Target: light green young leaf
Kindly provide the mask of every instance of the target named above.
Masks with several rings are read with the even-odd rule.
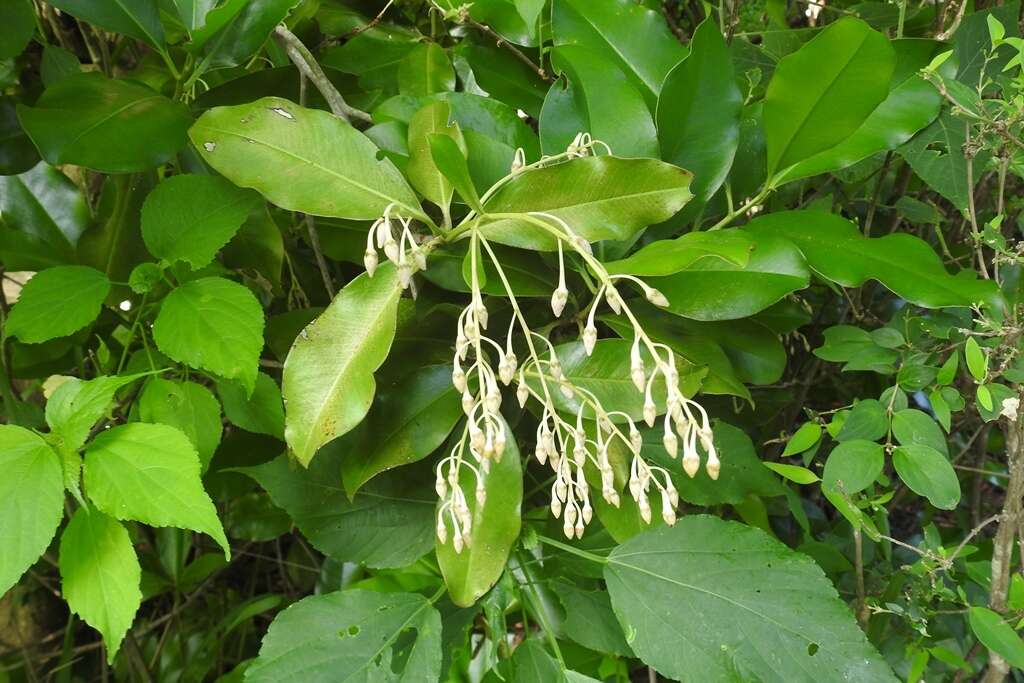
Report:
[[[207,533],[222,547],[227,558],[230,554],[230,549],[215,508],[203,487],[200,477],[200,460],[188,437],[176,428],[165,425],[138,423],[128,423],[100,433],[87,448],[85,459],[85,484],[90,498],[100,510],[118,519],[139,521],[157,527],[170,526]]]
[[[138,414],[141,421],[168,425],[176,428],[186,435],[198,454],[205,472],[221,439],[222,427],[220,405],[208,388],[194,382],[177,382],[155,377],[148,380],[138,398]]]
[[[867,681],[893,683],[897,680],[884,660],[868,642],[846,604],[812,558],[792,550],[758,529],[708,516],[684,516],[676,525],[642,533],[613,550],[603,571],[615,611],[636,655],[663,675],[680,680],[710,681],[743,680],[813,681]],[[771,643],[771,657],[752,647],[752,643]]]
[[[207,371],[222,378],[239,380],[249,393],[253,391],[258,371],[258,360],[263,347],[263,330],[264,322],[262,306],[249,289],[242,285],[220,277],[207,277],[189,281],[173,290],[164,300],[153,326],[153,337],[159,349],[170,358],[195,368]]]
[[[49,546],[64,513],[64,489],[61,466],[57,455],[39,435],[14,425],[0,425],[0,470],[5,474],[0,481],[0,542],[4,549],[0,556],[0,596],[6,593]]]
[[[1016,633],[1011,625],[1005,622],[1003,616],[989,609],[982,607],[971,607],[969,614],[969,619],[972,631],[984,645],[1001,656],[1014,667],[1024,668],[1024,640]]]
[[[441,617],[426,598],[412,593],[388,593],[354,589],[307,597],[295,603],[276,617],[263,640],[259,655],[246,672],[246,683],[279,683],[284,680],[300,680],[306,683],[330,683],[336,681],[436,681],[441,677]]]
[[[955,509],[961,497],[960,485],[955,471],[945,455],[931,447],[917,444],[910,444],[897,447],[893,453],[893,466],[905,484],[914,492],[927,498],[932,505],[938,508],[948,510]]]
[[[777,65],[766,92],[764,106],[764,126],[767,149],[767,166],[769,176],[835,145],[853,133],[888,94],[890,81],[895,65],[895,54],[886,37],[858,19],[847,17],[834,22],[795,52],[784,57]]]
[[[441,514],[448,532],[447,542],[437,544],[438,563],[452,601],[457,605],[465,607],[473,604],[495,584],[504,570],[510,551],[520,533],[523,490],[522,466],[516,441],[508,426],[504,425],[507,439],[505,451],[500,461],[492,463],[490,471],[484,479],[486,497],[482,506],[476,498],[477,479],[468,468],[462,468],[459,482],[470,510],[472,522],[468,538],[464,538],[465,547],[458,553],[455,549],[455,532],[450,512]]]
[[[38,343],[72,334],[95,320],[99,314],[111,287],[110,282],[104,274],[88,266],[59,266],[41,271],[31,278],[24,286],[18,300],[11,309],[6,328],[7,334],[13,336],[26,343]]]
[[[453,137],[447,134],[432,133],[427,136],[431,156],[436,167],[447,179],[451,183],[459,197],[475,211],[479,213],[483,212],[479,196],[475,187],[466,158],[466,152],[461,148]]]
[[[969,371],[977,382],[984,382],[988,373],[988,358],[986,353],[982,349],[974,337],[968,337],[964,347],[964,353],[967,366]]]
[[[179,175],[164,180],[147,196],[142,208],[141,229],[147,248],[152,255],[167,262],[184,261],[189,263],[193,269],[201,268],[212,262],[218,251],[227,244],[260,201],[256,193],[238,188],[220,177],[211,175]]]
[[[740,268],[745,267],[755,246],[754,241],[749,234],[737,228],[712,232],[689,232],[671,240],[659,240],[646,245],[625,259],[606,264],[607,271],[612,274],[625,273],[644,277],[670,275],[684,270],[702,258],[713,257],[724,260]]]
[[[435,42],[421,42],[408,52],[398,67],[397,75],[399,90],[402,95],[421,97],[454,90],[455,86],[455,72],[445,50]]]
[[[530,212],[548,213],[566,222],[574,232],[588,241],[608,239],[626,240],[646,226],[662,222],[673,216],[692,196],[689,186],[693,174],[675,166],[651,159],[625,159],[609,156],[587,157],[523,172],[496,191],[484,204],[485,212],[490,215],[482,227],[487,238],[504,244],[530,249],[551,251],[557,248],[556,240],[549,232],[534,223],[540,219],[561,231],[557,222],[549,218],[522,216]]]
[[[950,275],[939,257],[926,242],[910,234],[896,233],[878,238],[866,238],[854,224],[839,216],[825,212],[805,210],[776,212],[754,219],[744,228],[756,236],[769,234],[789,240],[798,247],[813,270],[824,278],[846,287],[858,287],[870,279],[875,279],[909,302],[929,308],[968,306],[981,303],[996,304],[1000,298],[994,282]]]
[[[439,207],[447,216],[453,192],[453,184],[439,168],[433,158],[430,139],[432,135],[447,137],[452,140],[463,157],[465,153],[465,143],[460,129],[456,123],[450,121],[450,105],[444,100],[429,103],[417,112],[410,121],[408,131],[409,159],[406,172],[412,185],[427,199]]]
[[[451,383],[452,365],[431,365],[420,369],[397,384],[381,392],[367,418],[366,438],[343,459],[341,472],[346,491],[352,496],[368,481],[382,472],[423,459],[442,444],[462,414],[460,398]]]
[[[368,138],[341,119],[328,112],[304,108],[285,99],[268,97],[243,105],[214,108],[205,113],[192,127],[189,134],[197,150],[210,165],[236,185],[255,189],[281,208],[324,216],[353,219],[376,219],[391,204],[396,204],[396,213],[429,222],[409,186],[391,161],[377,158],[378,149]]]
[[[62,582],[62,593],[71,611],[102,633],[106,647],[108,663],[112,663],[118,652],[122,639],[134,620],[142,598],[140,587],[141,568],[127,530],[116,520],[95,509],[81,507],[74,515],[62,535],[60,544],[59,565]]]
[[[321,315],[302,331],[295,341],[284,364],[282,390],[286,406],[285,438],[291,450],[302,465],[307,465],[322,445],[348,432],[364,418],[370,407],[376,388],[373,374],[387,356],[395,333],[398,302],[402,291],[394,264],[388,263],[380,267],[372,278],[364,273],[348,284]]]
[[[98,420],[107,414],[118,390],[143,376],[142,374],[119,376],[102,376],[86,381],[72,377],[63,382],[54,392],[47,402],[45,412],[46,420],[54,436],[59,437],[61,446],[71,452],[75,452],[84,445],[89,433]]]
[[[817,444],[820,439],[822,431],[820,424],[813,422],[807,422],[802,425],[793,435],[787,443],[782,454],[784,456],[790,456],[805,452]]]
[[[786,479],[802,485],[811,484],[820,481],[819,477],[812,471],[804,467],[790,464],[770,462],[764,462],[763,465]]]
[[[108,173],[132,173],[152,168],[170,160],[187,142],[186,132],[191,119],[187,107],[164,96],[137,82],[126,80],[111,80],[96,72],[73,75],[59,81],[48,88],[32,107],[18,105],[18,115],[23,127],[50,165],[73,164]],[[80,0],[92,4],[91,0]]]
[[[274,379],[261,371],[257,377],[254,391],[251,396],[247,396],[244,387],[235,382],[225,381],[217,383],[217,391],[223,405],[224,414],[231,423],[250,432],[269,435],[284,441],[284,410],[280,389]]]

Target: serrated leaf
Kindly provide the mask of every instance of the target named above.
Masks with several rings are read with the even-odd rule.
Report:
[[[117,519],[138,521],[157,527],[170,526],[202,532],[212,537],[222,548],[226,558],[231,552],[215,508],[203,487],[200,477],[200,460],[193,446],[181,431],[166,425],[130,423],[103,432],[96,437],[85,453],[84,478],[89,497],[99,509]]]
[[[84,445],[89,433],[95,424],[108,413],[117,391],[122,387],[133,382],[143,376],[142,374],[119,376],[102,376],[85,381],[72,377],[63,382],[53,393],[47,402],[45,415],[52,434],[60,439],[60,445],[69,451],[75,452]]]
[[[254,387],[258,370],[258,360],[263,347],[264,318],[262,307],[250,290],[242,285],[220,277],[206,277],[189,281],[172,291],[163,301],[153,327],[153,337],[159,349],[171,359],[227,379],[238,379],[250,393]]]
[[[95,320],[99,314],[111,287],[110,281],[103,273],[86,266],[59,266],[36,273],[24,286],[18,300],[11,309],[6,328],[7,333],[26,343],[38,343],[72,334]]]
[[[222,427],[220,405],[208,388],[194,382],[176,382],[157,377],[147,381],[137,400],[138,415],[141,421],[168,425],[176,428],[186,435],[198,454],[205,472],[221,439]]]
[[[398,302],[402,291],[393,263],[386,263],[371,277],[364,273],[352,281],[337,295],[328,308],[298,335],[285,361],[283,373],[282,392],[286,407],[285,438],[291,450],[303,465],[307,465],[321,446],[346,433],[362,421],[369,409],[377,387],[373,374],[387,356],[395,333]]]
[[[636,655],[664,676],[682,680],[720,681],[733,680],[829,681],[865,680],[894,683],[897,679],[857,626],[854,618],[820,568],[810,557],[793,551],[759,529],[698,514],[682,518],[676,525],[642,533],[613,550],[603,571],[614,609]],[[771,643],[771,657],[755,647],[751,643]]]
[[[141,568],[127,530],[116,520],[97,510],[81,507],[74,515],[62,535],[60,544],[59,567],[62,581],[62,593],[70,609],[102,634],[107,650],[107,663],[112,663],[141,603],[142,596],[140,590]]]

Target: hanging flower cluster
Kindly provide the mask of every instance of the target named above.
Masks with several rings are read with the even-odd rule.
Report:
[[[438,507],[436,532],[441,544],[451,539],[456,553],[471,543],[472,515],[467,496],[460,483],[465,468],[472,476],[478,506],[486,502],[486,478],[493,462],[501,462],[510,435],[501,414],[502,386],[516,385],[515,395],[521,407],[535,400],[540,413],[533,456],[554,471],[550,505],[551,513],[562,520],[565,536],[580,538],[593,515],[592,490],[584,474],[588,461],[600,475],[602,499],[617,507],[621,503],[610,453],[617,440],[630,455],[628,490],[645,522],[652,520],[652,498],[657,497],[662,517],[667,524],[675,523],[679,497],[668,471],[642,457],[643,439],[632,417],[615,406],[604,406],[596,395],[567,378],[550,339],[529,327],[497,255],[477,224],[469,231],[471,268],[470,301],[458,316],[452,382],[459,394],[467,422],[459,441],[437,465],[435,487],[442,504]],[[610,274],[593,255],[590,244],[557,215],[535,211],[517,217],[549,234],[557,244],[559,279],[550,301],[554,318],[560,318],[569,300],[565,265],[566,251],[579,255],[597,284],[580,338],[587,355],[593,354],[598,338],[595,315],[605,306],[631,323],[630,376],[643,399],[643,422],[653,428],[661,415],[663,448],[673,458],[681,457],[682,469],[692,478],[701,466],[700,446],[706,454],[705,468],[711,479],[717,479],[720,468],[709,418],[704,408],[681,393],[675,355],[668,346],[651,340],[618,290],[620,285],[637,287],[649,302],[662,308],[669,303],[661,292],[629,274]],[[408,219],[390,216],[390,207],[369,233],[364,264],[371,275],[378,264],[376,247],[398,266],[403,288],[409,285],[412,272],[426,268],[425,249],[416,244]],[[479,263],[486,255],[502,283],[513,314],[508,326],[491,335],[488,311],[478,279]],[[563,158],[585,156],[596,143],[583,133],[575,138]],[[572,420],[556,407],[555,391],[578,406]],[[511,174],[515,175],[526,166],[518,153]],[[393,219],[401,226],[397,240],[393,233]],[[521,362],[514,349],[527,351]]]

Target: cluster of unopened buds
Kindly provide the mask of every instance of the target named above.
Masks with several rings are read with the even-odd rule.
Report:
[[[366,250],[364,254],[364,267],[371,278],[380,263],[378,249],[383,250],[385,257],[396,265],[398,278],[404,290],[412,283],[413,272],[426,270],[426,252],[418,243],[411,229],[411,219],[392,215],[394,204],[390,204],[384,211],[384,215],[373,223],[367,235]],[[395,236],[396,222],[398,229],[398,240]]]
[[[550,339],[529,327],[499,261],[483,233],[475,227],[470,233],[471,300],[458,316],[452,379],[466,417],[461,437],[436,467],[435,488],[441,502],[437,509],[436,534],[442,544],[451,540],[456,553],[471,544],[473,516],[468,490],[479,507],[487,500],[487,477],[494,464],[501,462],[511,434],[501,414],[502,388],[515,385],[515,397],[523,409],[533,399],[541,406],[536,434],[534,457],[553,471],[550,508],[568,538],[581,538],[594,513],[586,470],[589,462],[601,480],[600,496],[610,505],[621,505],[614,465],[625,453],[629,461],[627,488],[646,524],[652,520],[651,497],[660,497],[660,515],[667,524],[674,524],[680,497],[668,471],[643,457],[644,439],[633,416],[614,406],[606,407],[594,393],[574,383],[565,373]],[[675,353],[667,346],[650,339],[617,289],[617,284],[636,286],[650,303],[663,308],[670,304],[661,292],[629,274],[610,274],[593,256],[590,244],[556,215],[534,211],[523,218],[552,236],[557,244],[559,277],[550,302],[554,318],[561,318],[570,297],[566,282],[565,249],[579,255],[598,283],[580,337],[586,355],[592,355],[598,343],[596,316],[603,303],[613,314],[625,316],[633,328],[629,373],[637,391],[643,396],[642,420],[650,429],[662,418],[662,446],[673,460],[681,455],[682,470],[692,478],[701,468],[700,446],[706,455],[705,468],[710,478],[717,480],[720,468],[709,418],[704,408],[681,393]],[[426,269],[426,251],[417,244],[407,219],[391,216],[391,206],[368,233],[365,265],[371,276],[378,263],[377,248],[396,264],[403,288],[409,286],[413,271]],[[513,313],[508,325],[495,336],[488,336],[489,315],[476,274],[485,254],[500,278]],[[563,158],[586,156],[598,142],[583,133],[575,138]],[[526,167],[520,151],[512,164],[512,176]],[[396,222],[400,226],[397,240],[392,227]],[[526,354],[521,363],[514,347]]]

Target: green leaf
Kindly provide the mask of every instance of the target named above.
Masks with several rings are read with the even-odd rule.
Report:
[[[236,382],[225,381],[217,383],[217,391],[223,405],[224,414],[231,423],[247,431],[260,434],[266,434],[284,441],[284,412],[281,391],[274,379],[261,371],[257,376],[254,390],[251,396],[247,396],[244,387]]]
[[[457,605],[465,607],[473,604],[497,582],[504,570],[511,549],[519,535],[521,524],[521,507],[523,495],[523,476],[520,455],[515,439],[508,426],[503,424],[507,438],[507,445],[500,460],[492,463],[489,471],[484,477],[485,502],[481,506],[475,495],[478,483],[476,476],[468,467],[461,468],[459,484],[469,507],[472,521],[469,535],[461,552],[456,552],[453,539],[454,533],[450,514],[443,514],[448,533],[447,542],[437,544],[437,560],[451,599]]]
[[[791,292],[808,287],[810,272],[800,251],[789,241],[765,234],[753,234],[754,245],[747,263],[742,267],[721,259],[703,259],[693,263],[685,269],[668,276],[648,278],[648,284],[660,290],[669,301],[668,310],[678,315],[697,320],[728,320],[747,317],[767,308]]]
[[[157,527],[170,526],[202,532],[212,537],[222,548],[227,559],[230,549],[215,508],[200,480],[201,461],[187,436],[177,429],[166,425],[131,423],[112,428],[97,435],[86,451],[84,478],[89,497],[100,510],[118,519],[139,521]]]
[[[100,632],[106,646],[108,664],[113,662],[124,636],[130,627],[141,603],[142,595],[140,590],[141,568],[127,530],[116,520],[97,510],[82,507],[74,514],[62,535],[60,544],[59,567],[62,583],[62,593],[71,611]]]
[[[987,385],[978,385],[976,392],[976,399],[979,406],[985,411],[993,411],[994,407],[994,403],[990,389]]]
[[[782,454],[784,456],[790,456],[805,452],[817,444],[821,437],[822,430],[820,424],[813,422],[807,422],[802,425],[793,435],[788,441]]]
[[[82,263],[93,267],[103,272],[113,281],[126,281],[137,264],[151,260],[141,235],[140,220],[141,206],[146,195],[156,183],[156,173],[111,175],[103,184],[94,222],[91,228],[83,234],[78,244],[78,254]],[[128,296],[128,287],[116,285],[108,298],[108,303],[121,302]]]
[[[723,183],[732,165],[739,138],[739,125],[742,97],[737,85],[729,49],[718,26],[710,19],[705,19],[697,28],[690,43],[690,54],[668,74],[659,97],[656,115],[659,141],[662,149],[662,158],[694,173],[693,194],[700,204],[707,202]]]
[[[301,680],[307,683],[327,683],[335,681],[426,681],[441,680],[441,617],[426,598],[412,593],[384,593],[357,589],[307,597],[293,604],[274,619],[263,640],[258,657],[247,669],[244,680],[248,683],[278,683],[286,679]]]
[[[557,276],[537,253],[496,245],[491,245],[516,297],[541,297],[548,298],[557,286]],[[428,269],[422,273],[426,279],[443,288],[460,292],[469,292],[470,288],[466,283],[463,273],[467,252],[467,242],[462,241],[434,250],[428,258]],[[506,292],[504,285],[486,252],[482,252],[483,257],[477,265],[478,273],[483,276],[480,281],[481,291],[486,294],[504,296]],[[464,272],[471,274],[471,270],[467,267]]]
[[[670,32],[663,18],[658,12],[630,0],[613,0],[597,3],[586,0],[554,0],[552,10],[552,32],[556,46],[567,45],[579,45],[592,50],[615,62],[641,92],[649,106],[653,107],[667,74],[686,54],[686,50]]]
[[[972,305],[982,303],[994,304],[1000,299],[994,282],[949,275],[940,258],[926,242],[910,234],[896,233],[877,238],[865,238],[854,224],[834,214],[807,210],[775,212],[755,219],[744,228],[756,236],[767,234],[788,239],[798,247],[813,270],[822,277],[847,287],[858,287],[874,278],[908,302],[930,308]]]
[[[96,2],[92,0],[53,0],[49,4],[79,19],[107,30],[127,36],[147,43],[158,50],[163,49],[164,33],[156,0],[111,0],[107,2]]]
[[[552,66],[567,79],[567,88],[557,81],[551,85],[540,113],[539,126],[542,148],[546,154],[562,153],[572,144],[577,134],[584,132],[609,146],[613,154],[622,157],[659,157],[657,134],[652,116],[640,92],[615,64],[600,53],[577,45],[564,45],[552,49]]]
[[[298,335],[284,364],[282,391],[286,406],[285,434],[288,445],[300,463],[307,466],[322,445],[346,433],[362,421],[370,408],[376,388],[373,374],[387,356],[395,333],[398,302],[402,291],[394,265],[387,263],[380,267],[372,279],[366,272],[350,282],[335,298],[327,309]]]
[[[895,351],[878,346],[869,332],[857,327],[846,325],[837,325],[824,330],[824,344],[815,350],[814,354],[826,361],[847,363],[842,370],[870,370],[884,374],[890,374],[896,371],[894,365],[900,355]]]
[[[185,46],[194,55],[202,55],[202,59],[197,68],[201,72],[207,69],[236,66],[243,63],[261,48],[276,25],[284,21],[292,7],[297,4],[297,0],[227,0],[208,12],[202,28],[193,32],[191,42]]]
[[[931,188],[950,201],[957,209],[966,214],[968,207],[968,194],[974,190],[967,184],[967,161],[962,152],[966,139],[964,122],[948,113],[944,113],[931,124],[898,149],[899,154],[906,160],[916,174]],[[983,147],[974,158],[974,167],[983,168],[992,155]]]
[[[439,207],[447,216],[453,192],[453,184],[435,163],[432,153],[431,136],[448,137],[454,142],[461,157],[465,158],[465,143],[460,129],[457,124],[449,122],[450,106],[446,101],[437,101],[426,105],[415,114],[410,121],[408,130],[409,160],[406,170],[410,182],[424,197]]]
[[[84,266],[59,266],[41,271],[35,275],[24,285],[17,302],[12,308],[7,323],[7,334],[18,337],[20,341],[27,343],[38,343],[69,335],[81,329],[96,319],[110,290],[110,282],[104,274],[92,268]]]
[[[60,439],[59,445],[68,451],[75,452],[84,445],[91,430],[97,422],[108,414],[116,393],[120,388],[133,382],[142,376],[142,374],[119,376],[101,376],[87,381],[72,377],[63,382],[53,393],[47,402],[45,415],[52,434]]]
[[[948,510],[955,509],[961,497],[960,485],[955,471],[945,455],[931,447],[917,444],[911,444],[897,447],[893,453],[893,465],[902,480],[914,492],[927,498],[932,505],[938,508]]]
[[[176,382],[156,377],[149,379],[139,397],[137,404],[139,419],[144,422],[165,424],[176,428],[186,435],[199,455],[203,471],[207,469],[215,451],[221,440],[222,427],[220,405],[208,388],[194,382]]]
[[[0,469],[5,473],[0,483],[0,542],[5,550],[0,555],[0,595],[4,595],[35,562],[50,544],[64,513],[64,488],[60,461],[48,444],[39,435],[14,425],[0,425]]]
[[[736,228],[711,232],[689,232],[671,240],[659,240],[646,245],[625,259],[605,264],[608,272],[614,274],[623,273],[646,277],[651,276],[666,276],[685,270],[703,258],[716,257],[740,268],[746,267],[755,245],[749,234]]]
[[[984,382],[988,374],[988,358],[986,353],[982,349],[974,337],[968,337],[964,347],[964,353],[967,366],[969,371],[976,381],[980,382]]]
[[[479,87],[492,97],[525,111],[534,118],[540,117],[547,85],[535,71],[518,59],[507,49],[463,39],[454,49],[455,54],[467,62]]]
[[[884,451],[881,445],[867,440],[858,439],[840,443],[829,455],[825,465],[822,477],[822,488],[830,492],[840,492],[848,497],[869,487],[881,473],[884,466]]]
[[[860,439],[864,440],[873,441],[882,437],[889,431],[889,421],[886,409],[877,399],[866,399],[857,402],[853,407],[835,438],[840,442]]]
[[[820,481],[819,477],[813,472],[805,467],[789,464],[770,462],[764,462],[763,465],[786,479],[802,485],[811,484]]]
[[[562,625],[562,629],[566,636],[584,646],[598,652],[614,654],[627,657],[632,656],[632,652],[625,640],[624,635],[612,609],[610,598],[605,590],[587,590],[566,579],[555,579],[552,583],[553,591],[565,609],[566,617]]]
[[[454,138],[446,134],[432,133],[427,136],[431,157],[435,166],[451,184],[462,200],[479,213],[483,212],[479,196],[475,187],[466,158],[466,154]]]
[[[153,326],[153,337],[160,350],[174,360],[214,374],[222,378],[239,380],[249,392],[253,390],[258,370],[258,361],[263,345],[263,310],[256,297],[244,286],[224,278],[207,277],[188,282],[172,291],[164,300]]]
[[[185,260],[194,269],[202,268],[212,262],[218,251],[228,243],[260,201],[259,196],[252,192],[240,189],[220,177],[209,175],[179,175],[164,180],[147,196],[142,208],[141,221],[142,234],[147,248],[152,255],[169,263]]]
[[[851,135],[886,97],[895,64],[895,54],[885,36],[872,30],[865,22],[846,16],[833,23],[798,50],[780,60],[768,86],[764,103],[764,128],[767,147],[767,165],[769,176],[835,145]]]
[[[604,572],[612,604],[635,653],[664,676],[684,680],[716,681],[739,680],[817,681],[865,680],[894,683],[897,679],[857,626],[854,618],[820,568],[810,557],[793,551],[760,530],[707,516],[685,516],[674,527],[662,527],[639,535],[611,551]],[[770,643],[770,656],[753,645]]]
[[[417,96],[427,96],[437,93],[455,90],[455,73],[445,50],[436,43],[430,42],[422,42],[409,51],[399,65],[397,74],[399,90],[402,95]]]
[[[68,50],[54,45],[46,45],[43,49],[43,54],[40,67],[41,77],[44,85],[49,86],[63,79],[81,72],[81,65],[77,56]]]
[[[178,16],[189,31],[194,31],[204,25],[206,16],[213,7],[217,4],[217,0],[172,0],[172,3],[177,11]]]
[[[377,159],[378,149],[371,141],[344,121],[328,112],[304,108],[285,99],[269,97],[242,105],[210,109],[194,124],[189,134],[197,150],[210,165],[236,185],[256,189],[271,202],[283,208],[317,215],[353,219],[374,219],[381,216],[388,205],[395,203],[397,214],[429,221],[400,172],[388,159]]]
[[[169,161],[187,143],[186,134],[191,118],[184,104],[173,101],[138,83],[125,80],[110,80],[98,73],[82,73],[61,80],[48,88],[32,107],[18,105],[18,113],[23,127],[49,164],[74,164],[107,173],[129,173],[149,169]]]
[[[989,609],[982,607],[970,607],[969,620],[971,629],[980,641],[991,650],[999,654],[1015,668],[1024,668],[1024,641],[1004,619],[1001,615]]]
[[[17,116],[17,100],[12,96],[0,96],[0,171],[4,175],[14,175],[27,172],[39,163],[40,157],[37,150],[30,139],[22,128]],[[25,0],[16,0],[17,3]]]
[[[34,7],[29,0],[10,0],[0,11],[0,59],[9,59],[17,56],[22,53],[33,37],[36,28]]]
[[[341,484],[339,473],[344,457],[353,455],[331,444],[305,469],[294,464],[284,454],[267,463],[240,470],[254,479],[268,492],[274,504],[285,510],[301,532],[317,550],[340,562],[355,562],[374,568],[407,566],[434,548],[433,494],[430,486],[432,475],[429,471],[421,481],[395,476],[386,473],[368,484],[350,500]]]
[[[874,109],[854,132],[837,144],[795,164],[779,176],[779,183],[786,182],[848,167],[859,161],[879,152],[894,149],[906,142],[916,133],[930,124],[938,114],[943,100],[936,88],[917,73],[944,44],[937,41],[927,41],[916,39],[897,39],[891,43],[896,52],[897,63],[891,88],[885,100]]]
[[[38,270],[75,261],[74,244],[85,230],[90,218],[89,209],[79,189],[64,175],[42,161],[30,170],[15,176],[0,176],[0,213],[3,217],[0,227],[0,256],[8,270]]]
[[[452,365],[437,365],[421,368],[394,386],[380,392],[367,418],[366,442],[342,461],[341,475],[347,492],[352,496],[368,481],[382,472],[423,459],[442,444],[462,414],[460,398],[451,383]]]
[[[940,368],[935,380],[938,385],[945,386],[952,384],[955,378],[959,365],[959,354],[954,352],[947,359]]]
[[[554,236],[524,217],[499,214],[549,213],[567,222],[574,232],[588,241],[608,239],[627,240],[644,227],[665,221],[676,213],[692,196],[688,188],[693,175],[683,169],[652,159],[624,159],[608,156],[583,158],[522,172],[495,192],[483,205],[489,218],[482,228],[487,239],[523,248],[552,251],[557,248]],[[543,220],[557,227],[549,218]]]
[[[938,424],[928,414],[916,409],[903,409],[894,413],[892,420],[892,432],[899,443],[904,446],[917,444],[931,447],[944,455],[948,455],[948,449],[946,441]]]

